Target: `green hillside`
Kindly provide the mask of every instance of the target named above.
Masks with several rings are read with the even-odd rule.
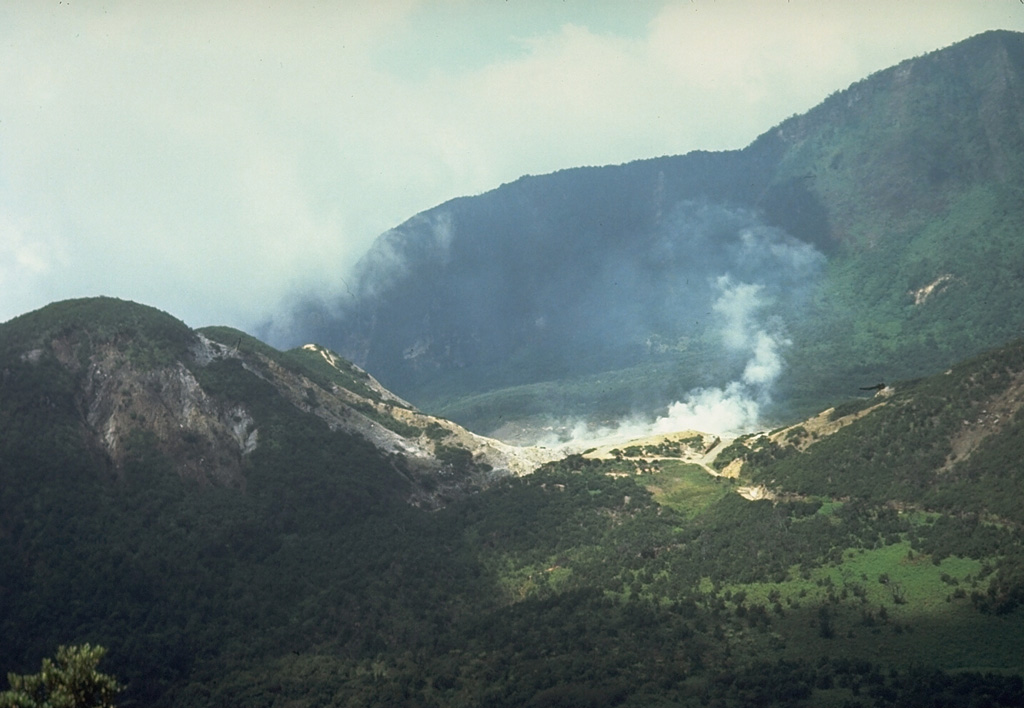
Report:
[[[742,150],[665,157],[616,166],[580,168],[517,180],[481,195],[452,200],[420,214],[382,235],[329,306],[313,301],[285,317],[277,331],[293,330],[291,344],[318,340],[343,353],[411,402],[488,434],[509,420],[547,415],[607,419],[637,412],[652,416],[698,387],[723,387],[739,378],[749,353],[730,344],[741,321],[752,338],[759,330],[774,338],[785,365],[768,390],[756,392],[770,418],[782,421],[808,415],[874,381],[921,377],[1019,336],[1024,316],[1024,34],[996,30],[876,73],[773,128]],[[747,318],[729,319],[720,306],[742,286],[750,287]]]
[[[386,399],[356,368],[319,366],[329,358],[312,349],[283,354],[235,330],[204,330],[218,359],[180,358],[199,339],[162,312],[113,300],[58,304],[0,326],[0,637],[0,667],[30,673],[61,644],[99,644],[109,649],[103,668],[126,685],[124,702],[158,706],[636,706],[669,705],[776,706],[1019,705],[1024,698],[1023,555],[1020,509],[1024,345],[1008,346],[939,374],[849,402],[799,426],[741,439],[722,450],[715,464],[732,473],[742,459],[739,477],[714,476],[681,458],[678,446],[627,446],[612,460],[572,455],[522,477],[506,477],[432,511],[409,504],[408,485],[423,482],[363,437],[331,426],[283,395],[279,377],[309,369],[308,388],[351,380]],[[189,362],[205,393],[251,415],[260,433],[256,448],[242,457],[238,476],[197,475],[171,451],[187,450],[193,430],[172,446],[153,420],[139,423],[119,464],[88,431],[90,379],[119,353],[127,355],[140,380],[154,385],[168,361]],[[752,501],[738,493],[761,485],[763,499]]]
[[[786,149],[775,180],[799,180],[825,209],[834,249],[825,278],[806,319],[794,325],[791,390],[837,391],[834,382],[850,375],[884,378],[906,378],[939,371],[962,357],[1019,337],[1024,316],[1024,240],[1024,123],[1020,107],[1024,96],[1024,41],[1016,33],[992,32],[878,73],[834,95],[806,115],[791,119],[754,143],[782,142]],[[839,358],[843,367],[824,363]]]

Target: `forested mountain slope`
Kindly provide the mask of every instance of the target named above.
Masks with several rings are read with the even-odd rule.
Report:
[[[419,465],[393,445],[457,444],[457,430],[445,421],[421,418],[356,368],[318,347],[281,353],[237,331],[214,328],[197,333],[160,311],[104,298],[58,303],[0,326],[0,669],[26,673],[60,644],[97,643],[110,649],[104,668],[127,684],[125,701],[157,706],[652,706],[769,706],[1020,705],[1024,698],[1022,477],[1024,345],[1013,344],[919,381],[897,382],[791,427],[740,439],[717,452],[717,476],[688,460],[688,449],[712,453],[723,446],[712,437],[685,432],[674,444],[626,445],[603,461],[573,454],[523,475],[491,475],[469,453],[438,448]],[[473,481],[479,492],[448,484],[446,474]],[[383,424],[423,428],[390,438]],[[377,425],[348,427],[357,414]]]
[[[3,358],[4,442],[14,454],[76,456],[86,466],[100,465],[116,475],[138,455],[160,456],[184,479],[244,490],[249,464],[267,454],[314,455],[314,448],[282,450],[273,435],[287,423],[304,429],[304,435],[338,433],[338,438],[391,471],[373,483],[387,494],[404,495],[415,503],[436,506],[447,498],[480,489],[501,476],[531,471],[537,460],[524,459],[522,451],[469,433],[445,420],[423,414],[389,392],[365,372],[326,349],[312,343],[288,352],[278,351],[239,331],[217,326],[194,332],[175,318],[148,307],[105,297],[59,302],[0,325],[0,354]],[[43,447],[34,436],[41,429],[50,429],[57,439]],[[42,411],[34,406],[40,397],[48,403]],[[263,409],[271,422],[262,421],[258,410]]]
[[[419,413],[358,368],[316,344],[282,353],[239,331],[216,327],[194,332],[177,319],[152,308],[108,297],[58,302],[0,325],[0,607],[0,661],[7,667],[43,653],[72,635],[89,634],[116,647],[122,659],[153,681],[182,676],[198,645],[209,646],[224,622],[238,621],[258,603],[276,602],[268,596],[230,599],[239,607],[226,615],[224,573],[242,572],[250,558],[281,552],[284,537],[297,541],[305,530],[341,529],[409,503],[430,509],[488,487],[506,475],[530,472],[551,453],[519,450],[475,435],[447,421]],[[143,694],[164,689],[135,684]]]
[[[277,331],[293,328],[292,337],[325,342],[419,405],[485,431],[514,416],[559,412],[612,416],[669,403],[697,386],[720,386],[739,378],[750,352],[734,345],[739,330],[772,336],[787,364],[760,397],[781,417],[809,413],[866,381],[923,375],[1014,337],[1024,324],[1024,190],[1024,35],[1001,31],[987,33],[873,75],[765,133],[744,150],[658,158],[619,166],[581,168],[518,180],[482,195],[456,199],[414,217],[381,237],[334,299],[299,307]],[[744,312],[724,312],[743,293]]]

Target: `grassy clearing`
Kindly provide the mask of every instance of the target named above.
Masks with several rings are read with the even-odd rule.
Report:
[[[725,479],[711,475],[699,465],[668,460],[659,461],[658,471],[644,480],[646,488],[651,492],[658,503],[671,508],[691,518],[725,495],[733,491],[732,485]]]
[[[778,594],[783,605],[816,604],[829,601],[830,594],[845,602],[854,600],[859,604],[877,608],[884,605],[890,618],[909,620],[919,616],[944,611],[950,604],[946,599],[952,596],[957,588],[963,588],[967,594],[978,586],[977,574],[982,565],[980,561],[955,557],[946,558],[936,566],[928,556],[913,553],[908,542],[904,542],[872,550],[852,549],[845,551],[842,564],[802,572],[796,566],[790,571],[794,579],[781,583],[762,583],[726,586],[723,590],[744,591],[750,602],[770,603],[770,598]]]
[[[929,556],[914,553],[906,542],[875,549],[845,551],[842,563],[801,573],[797,567],[792,570],[793,579],[787,582],[724,586],[721,591],[735,609],[740,604],[765,606],[772,617],[772,634],[765,637],[765,648],[789,658],[814,656],[862,659],[893,666],[928,666],[948,670],[1019,672],[1024,669],[1024,633],[1019,632],[1020,622],[1007,622],[1005,617],[982,614],[972,604],[969,593],[986,585],[977,579],[982,562],[952,556],[935,565]],[[1015,613],[1024,622],[1024,611]]]

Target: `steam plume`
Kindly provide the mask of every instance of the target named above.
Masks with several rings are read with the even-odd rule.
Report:
[[[666,414],[651,422],[635,419],[623,421],[615,426],[593,429],[578,423],[573,427],[567,447],[605,445],[648,436],[690,430],[722,435],[735,435],[754,430],[761,426],[763,409],[771,400],[772,389],[784,370],[784,351],[792,343],[783,333],[781,320],[763,314],[772,302],[763,284],[736,281],[729,273],[716,278],[713,284],[718,294],[712,308],[720,320],[719,335],[726,351],[745,360],[741,376],[723,386],[693,389],[683,399],[670,404]]]
[[[768,303],[763,294],[763,286],[733,281],[729,274],[717,278],[716,286],[720,294],[712,309],[722,317],[722,342],[728,350],[745,355],[747,359],[741,378],[721,387],[703,388],[692,391],[682,400],[671,404],[666,415],[657,419],[651,428],[654,434],[691,429],[714,433],[732,434],[747,431],[759,425],[762,406],[769,402],[771,389],[783,370],[784,363],[782,351],[792,343],[770,322],[763,322],[757,317]]]

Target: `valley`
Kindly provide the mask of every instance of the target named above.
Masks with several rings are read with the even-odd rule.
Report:
[[[3,485],[0,575],[4,580],[3,662],[18,671],[20,656],[40,656],[56,643],[88,640],[110,648],[110,668],[126,680],[128,695],[164,705],[313,705],[326,700],[345,704],[490,705],[646,705],[658,699],[680,704],[887,705],[938,695],[1013,705],[1022,695],[1024,641],[1017,629],[1024,595],[1019,460],[1024,344],[1013,343],[928,378],[885,386],[778,429],[732,436],[687,430],[608,439],[608,428],[552,446],[518,447],[480,436],[418,410],[328,349],[310,345],[283,353],[235,330],[208,328],[196,333],[153,308],[101,298],[57,304],[0,326]]]
[[[122,705],[298,708],[325,706],[514,707],[782,706],[840,708],[1024,706],[1024,259],[1024,34],[991,32],[872,75],[768,131],[744,150],[686,155],[530,177],[440,205],[382,235],[339,301],[302,303],[272,330],[295,340],[273,342],[227,326],[192,327],[155,307],[106,296],[64,300],[0,323],[0,668],[25,675],[63,646],[104,646],[104,669],[123,683]],[[0,707],[29,700],[0,692]]]

